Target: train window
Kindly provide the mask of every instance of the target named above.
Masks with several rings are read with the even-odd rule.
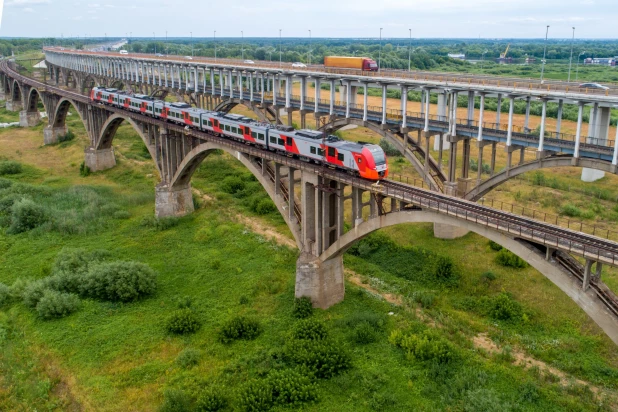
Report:
[[[259,135],[258,133],[258,139],[261,140],[265,140],[265,135],[260,133]]]
[[[258,137],[257,138],[257,134],[256,132],[252,132],[251,135],[252,138],[257,139]]]
[[[344,159],[344,154],[340,153],[338,153],[338,157],[337,155],[338,161],[342,161],[343,163]]]
[[[151,111],[152,111],[152,106],[148,106],[148,110]]]
[[[328,156],[333,157],[335,156],[335,149],[330,147],[328,149]]]
[[[224,125],[224,130],[229,131],[230,131],[230,126],[228,125]]]
[[[310,152],[311,154],[315,154],[317,153],[316,148],[316,147],[311,146],[310,148]]]
[[[285,145],[285,141],[283,139],[279,138],[278,140],[278,144],[283,146]]]
[[[293,144],[293,139],[291,137],[287,137],[287,146],[292,146]]]
[[[232,132],[238,134],[239,132],[237,128],[235,127],[233,127],[232,130]]]
[[[270,136],[270,143],[276,143],[277,140],[275,136]]]
[[[318,148],[318,154],[319,156],[323,156],[324,154],[324,150],[320,148],[319,150]]]

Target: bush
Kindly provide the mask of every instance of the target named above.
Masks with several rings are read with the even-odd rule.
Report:
[[[366,322],[362,322],[355,327],[353,331],[352,337],[353,341],[359,344],[367,344],[375,342],[377,339],[377,334],[375,329],[370,323]]]
[[[439,363],[448,363],[455,358],[455,350],[451,343],[442,337],[436,332],[430,330],[426,330],[417,334],[412,334],[406,333],[400,330],[394,330],[389,338],[390,343],[404,350],[408,358],[414,358],[423,361],[435,361]]]
[[[487,271],[481,274],[481,281],[483,281],[485,283],[490,283],[495,280],[497,279],[497,277],[494,273],[490,271]]]
[[[237,194],[245,189],[245,184],[240,177],[234,176],[229,176],[224,178],[222,182],[222,190],[227,193],[232,194]]]
[[[415,292],[413,296],[414,301],[418,303],[424,308],[431,308],[434,304],[436,299],[436,295],[430,292],[422,291],[418,291],[420,292]]]
[[[10,187],[14,184],[13,183],[11,180],[3,178],[0,178],[0,190],[9,188]]]
[[[13,175],[21,173],[23,170],[22,166],[20,163],[13,161],[5,160],[7,161],[0,161],[0,176],[5,175]]]
[[[27,284],[23,289],[22,294],[23,302],[27,307],[31,308],[35,308],[43,296],[45,291],[50,289],[48,279],[38,279],[40,280],[33,281]]]
[[[222,394],[220,389],[212,389],[212,388],[205,391],[201,394],[199,396],[196,403],[196,408],[195,408],[197,412],[214,412],[222,410],[227,407],[227,400]]]
[[[496,262],[501,265],[506,267],[519,268],[525,268],[529,265],[522,259],[508,250],[505,249],[500,250],[496,256]]]
[[[505,293],[501,293],[492,300],[489,315],[494,319],[506,321],[518,320],[522,319],[523,310],[520,304]]]
[[[58,254],[52,268],[52,277],[48,279],[51,288],[62,292],[75,293],[80,293],[80,285],[87,274],[90,268],[106,260],[110,255],[109,251],[101,250],[95,250],[90,252],[80,248],[74,249],[68,248],[64,248]]]
[[[338,374],[342,371],[350,367],[351,363],[350,356],[340,345],[329,339],[323,339],[321,340],[294,340],[286,344],[285,355],[290,361],[306,368],[317,377],[327,379]]]
[[[398,148],[394,145],[389,142],[386,138],[381,138],[379,142],[379,146],[383,149],[384,153],[388,156],[402,156],[402,154]]]
[[[191,309],[186,308],[174,311],[170,317],[167,321],[166,326],[167,331],[174,334],[187,334],[196,332],[200,327],[201,323],[197,317],[195,312]]]
[[[180,223],[180,219],[176,217],[158,218],[152,216],[148,216],[143,218],[141,222],[141,226],[148,227],[155,229],[159,231],[163,231],[171,228],[176,226]]]
[[[9,301],[11,297],[10,288],[6,285],[2,283],[0,283],[0,306],[1,306],[5,304]]]
[[[293,316],[298,319],[303,319],[308,317],[313,314],[313,306],[310,297],[302,297],[300,298],[296,298],[294,304],[293,312]]]
[[[495,242],[490,240],[489,243],[490,249],[495,251],[499,251],[503,249],[503,247],[499,244]]]
[[[199,361],[201,357],[201,351],[192,348],[188,348],[179,353],[176,359],[177,364],[184,369],[188,369],[198,365]]]
[[[45,290],[43,295],[36,306],[36,311],[39,316],[44,319],[60,318],[68,315],[80,309],[81,303],[77,295],[73,294],[59,292],[52,290]]]
[[[311,318],[309,319],[304,319],[297,322],[294,326],[291,335],[292,339],[315,340],[320,340],[324,339],[328,337],[328,332],[323,322]]]
[[[276,211],[277,209],[274,203],[269,198],[265,198],[260,200],[256,203],[254,211],[258,214],[261,215],[265,215],[272,212]]]
[[[435,279],[441,282],[448,282],[454,280],[456,276],[454,272],[454,265],[453,261],[449,257],[439,256],[436,261],[434,269],[434,275]]]
[[[58,136],[58,143],[61,143],[70,141],[74,140],[75,136],[73,132],[70,130],[68,130],[66,134]]]
[[[220,332],[220,341],[224,343],[229,343],[235,340],[251,340],[256,338],[261,332],[261,328],[257,320],[241,316],[237,316],[224,324]]]
[[[164,401],[159,410],[162,412],[186,412],[191,410],[191,400],[188,394],[183,391],[175,389],[167,389],[164,393]]]
[[[584,214],[583,213],[581,209],[574,205],[569,203],[559,208],[559,214],[564,215],[570,217],[580,217]]]
[[[89,176],[91,174],[91,170],[90,167],[85,164],[85,162],[82,162],[79,170],[80,176],[85,177]]]
[[[294,370],[288,369],[286,370],[274,371],[269,374],[268,379],[272,392],[272,398],[275,404],[282,405],[293,405],[297,406],[303,403],[313,401],[317,399],[317,385],[307,376],[302,374]]]
[[[255,380],[248,383],[240,392],[238,402],[241,411],[265,411],[270,409],[273,405],[273,395],[271,386],[267,381]]]
[[[11,218],[8,233],[15,234],[26,232],[40,226],[48,221],[48,217],[46,211],[41,205],[37,204],[31,200],[25,198],[15,202],[11,208]]]
[[[103,300],[126,302],[136,300],[144,296],[152,294],[156,289],[156,273],[148,266],[138,262],[113,262],[109,263],[103,263],[93,267],[84,278],[80,286],[81,295]]]

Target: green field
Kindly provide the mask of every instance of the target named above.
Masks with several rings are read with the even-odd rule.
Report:
[[[472,233],[454,242],[434,239],[430,224],[402,225],[379,232],[354,247],[344,258],[348,276],[345,301],[325,311],[316,310],[306,323],[297,319],[294,314],[294,279],[297,250],[286,246],[291,236],[257,181],[237,161],[223,154],[207,158],[192,181],[198,211],[189,217],[159,221],[153,220],[156,171],[136,133],[123,125],[114,143],[118,165],[109,171],[82,176],[79,171],[88,137],[75,114],[67,119],[75,139],[52,146],[42,146],[42,125],[30,129],[0,129],[0,205],[0,282],[9,285],[53,276],[58,255],[75,249],[108,251],[105,261],[134,261],[144,263],[158,273],[155,293],[127,303],[84,296],[77,311],[61,319],[45,320],[25,304],[17,292],[0,307],[0,410],[197,410],[198,400],[213,399],[215,393],[224,399],[222,410],[329,410],[580,411],[615,410],[618,385],[618,358],[615,346],[575,303],[533,268],[511,269],[498,264],[488,241]],[[257,338],[223,343],[221,334],[230,320],[242,316],[259,323]],[[15,234],[18,212],[13,205],[27,198],[46,211],[43,220],[30,230]],[[169,318],[179,307],[188,307],[202,325],[194,334],[174,335],[165,328]],[[308,344],[297,335],[314,333],[318,328],[323,344]],[[299,353],[334,367],[327,372],[300,358]],[[21,165],[20,171],[7,167],[12,161]],[[6,121],[7,113],[0,109],[0,122]]]

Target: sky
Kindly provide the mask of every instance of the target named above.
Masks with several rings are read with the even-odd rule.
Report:
[[[618,7],[615,0],[303,0],[229,0],[222,2],[207,0],[110,0],[90,1],[68,0],[0,0],[4,7],[0,29],[0,37],[103,37],[106,33],[110,37],[154,37],[164,37],[166,30],[170,37],[189,37],[192,31],[194,37],[212,37],[215,29],[218,37],[240,37],[243,29],[245,37],[278,37],[281,28],[283,37],[308,37],[310,29],[313,37],[379,38],[380,27],[384,38],[408,38],[411,29],[413,38],[543,38],[548,24],[550,38],[571,38],[572,27],[576,27],[576,38],[617,38]]]

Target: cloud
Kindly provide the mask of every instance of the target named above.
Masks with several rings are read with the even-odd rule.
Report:
[[[29,7],[25,7],[27,8],[22,9],[23,12],[28,13],[34,13],[34,9]]]
[[[8,6],[17,6],[32,5],[45,4],[49,4],[51,0],[10,0],[5,3],[7,7]]]

